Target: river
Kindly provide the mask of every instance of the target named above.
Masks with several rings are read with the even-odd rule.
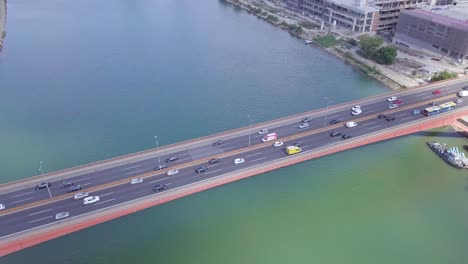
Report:
[[[8,1],[7,32],[0,58],[0,184],[35,175],[42,160],[46,172],[155,147],[154,136],[158,136],[160,146],[248,125],[248,113],[256,123],[327,106],[328,99],[334,104],[391,91],[318,48],[303,45],[301,40],[222,1],[158,0],[92,0],[72,1],[52,0]],[[2,258],[0,263],[115,263],[261,263],[466,263],[468,238],[468,180],[466,172],[452,168],[426,147],[425,142],[433,139],[460,146],[467,143],[449,128],[441,128],[367,146],[292,166],[200,193],[47,242]]]

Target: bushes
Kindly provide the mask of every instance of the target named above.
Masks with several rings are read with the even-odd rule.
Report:
[[[289,24],[288,26],[288,30],[293,33],[299,35],[301,34],[303,30],[301,26],[296,24]]]
[[[439,81],[453,78],[457,76],[457,74],[455,73],[444,70],[444,71],[436,73],[431,79],[431,82]]]
[[[380,64],[390,65],[394,63],[396,58],[397,54],[396,48],[392,46],[381,47],[384,42],[382,38],[377,36],[378,37],[373,37],[368,35],[364,35],[359,38],[360,42],[359,44],[361,53],[367,58],[371,59],[375,61]]]

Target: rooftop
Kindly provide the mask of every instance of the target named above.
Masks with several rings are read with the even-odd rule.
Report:
[[[468,27],[468,8],[459,6],[448,6],[446,7],[428,7],[420,9],[410,10],[403,12],[410,12],[419,16],[420,17],[432,20],[432,21],[440,24],[451,25],[456,25],[464,27]]]
[[[379,8],[373,6],[368,4],[367,1],[353,0],[330,0],[330,2],[332,2],[338,5],[343,6],[354,11],[363,12],[375,12],[379,11]],[[362,2],[361,6],[357,3]]]

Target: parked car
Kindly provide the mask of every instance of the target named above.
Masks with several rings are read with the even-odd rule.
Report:
[[[389,105],[389,109],[394,109],[398,107],[398,104],[393,104],[393,103]]]
[[[133,178],[130,183],[131,184],[137,184],[143,182],[143,178]]]
[[[167,168],[167,165],[166,164],[162,164],[157,166],[152,170],[158,171],[156,170],[162,170]]]
[[[164,184],[158,184],[153,187],[153,191],[158,192],[164,191],[166,189],[166,185]]]
[[[264,128],[265,129],[261,129],[258,133],[260,135],[267,134],[268,133],[268,129]]]
[[[98,196],[91,196],[84,198],[83,202],[84,204],[85,205],[92,204],[97,202],[100,201],[100,197]]]
[[[51,185],[50,183],[46,183],[45,182],[38,184],[35,188],[35,190],[44,189],[51,186]]]
[[[436,90],[432,92],[432,94],[437,95],[441,94],[441,91],[440,90]]]
[[[67,218],[69,216],[69,212],[59,212],[61,213],[57,213],[55,217],[56,220],[61,220],[59,219]]]
[[[72,186],[69,190],[69,192],[75,192],[80,190],[83,188],[79,185],[74,185],[76,186]]]
[[[352,121],[348,122],[347,122],[345,126],[348,128],[351,128],[357,126],[357,123]]]
[[[396,96],[393,96],[388,98],[387,99],[388,102],[392,102],[398,99],[397,98]]]
[[[302,123],[306,123],[311,122],[311,119],[309,118],[305,118],[301,120]]]
[[[217,158],[214,158],[208,161],[210,165],[211,164],[215,164],[219,162],[221,160]]]
[[[64,181],[60,187],[61,188],[68,188],[72,186],[73,186],[73,182],[69,181]]]
[[[234,164],[237,165],[245,162],[246,161],[242,158],[237,158],[234,160]]]
[[[283,145],[283,142],[281,141],[277,141],[273,143],[274,148],[275,147],[279,147]]]
[[[80,193],[76,193],[74,196],[74,199],[77,200],[90,196],[89,195],[87,192],[78,192]]]
[[[176,161],[180,158],[176,156],[172,156],[166,159],[166,163],[168,163]]]
[[[342,137],[342,139],[348,139],[352,137],[351,135],[347,134],[343,134]]]
[[[331,132],[330,135],[332,137],[336,137],[341,135],[341,133],[339,132],[334,131],[336,132]]]
[[[218,146],[224,144],[224,140],[219,140],[215,142],[214,141],[213,146]]]
[[[166,174],[167,176],[171,176],[175,175],[179,173],[178,169],[171,169],[173,170],[169,170]]]
[[[413,116],[414,115],[416,115],[420,114],[420,110],[416,110],[418,109],[412,111]]]
[[[333,125],[339,123],[340,121],[336,119],[334,119],[330,121],[329,124]]]
[[[299,129],[303,129],[309,127],[309,123],[301,123],[298,127]]]
[[[198,174],[208,171],[208,168],[204,166],[198,168],[194,171]]]

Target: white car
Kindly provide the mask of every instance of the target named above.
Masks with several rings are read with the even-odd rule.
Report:
[[[300,129],[306,128],[309,127],[309,123],[302,123],[297,127]]]
[[[143,182],[143,178],[133,178],[130,183],[131,184],[137,184]]]
[[[261,129],[258,133],[260,135],[267,134],[268,133],[268,129],[264,128],[265,129]]]
[[[393,103],[389,105],[389,109],[393,109],[398,107],[398,104],[395,104]]]
[[[84,205],[96,203],[96,202],[100,201],[100,200],[99,196],[88,196],[90,197],[86,197],[83,201]]]
[[[5,209],[5,205],[4,204],[0,204],[0,211]]]
[[[65,218],[69,216],[69,212],[59,212],[61,213],[57,213],[55,217],[56,220],[59,220]]]
[[[80,193],[76,193],[74,196],[74,199],[77,200],[90,196],[89,195],[87,192],[78,192]]]
[[[362,113],[362,110],[361,109],[357,109],[352,111],[352,115],[358,115]]]
[[[464,91],[460,91],[458,94],[459,97],[464,97],[468,96],[468,91],[466,90],[462,90]]]
[[[393,96],[388,98],[387,99],[388,102],[392,102],[398,99],[397,98],[396,96]]]
[[[234,164],[237,165],[245,162],[246,161],[242,158],[237,158],[234,160]]]
[[[353,107],[350,109],[353,111],[361,110],[361,106],[359,105],[357,105]]]
[[[178,169],[171,169],[173,170],[169,170],[166,174],[167,176],[171,176],[179,173]]]
[[[344,125],[348,128],[351,128],[357,126],[357,123],[352,121],[348,122]]]
[[[277,141],[273,143],[274,148],[275,147],[279,147],[283,145],[283,142],[281,141]]]

